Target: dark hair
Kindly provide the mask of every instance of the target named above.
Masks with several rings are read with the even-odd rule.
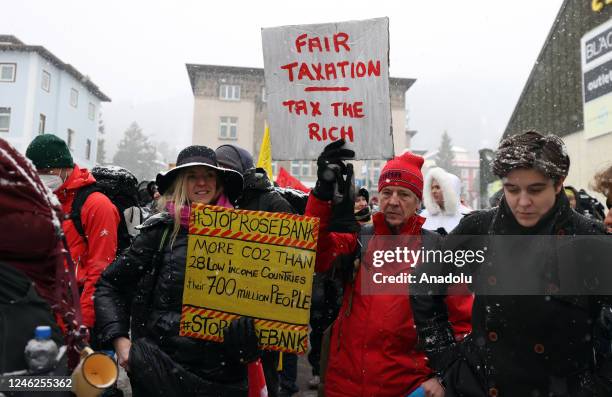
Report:
[[[529,131],[522,134],[512,136],[505,139],[501,142],[496,154],[492,165],[494,174],[501,178],[506,176],[512,171],[516,169],[536,169],[552,179],[556,183],[567,176],[570,165],[570,160],[563,142],[560,138],[554,135],[543,135],[535,131]]]
[[[364,197],[365,201],[369,204],[369,191],[364,187],[362,187],[358,190],[357,197],[361,196]]]

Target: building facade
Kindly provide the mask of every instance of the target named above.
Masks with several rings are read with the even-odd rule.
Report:
[[[193,144],[200,144],[215,148],[224,144],[235,144],[249,150],[257,160],[267,117],[267,107],[264,76],[264,70],[260,68],[234,67],[229,66],[186,64],[194,96]],[[414,79],[390,78],[392,121],[395,154],[401,154],[408,146],[415,131],[407,131],[406,124],[405,93],[415,81]],[[308,186],[313,186],[316,179],[316,166],[313,161],[282,161],[273,163],[273,172],[276,177],[281,166]],[[377,175],[385,159],[355,162],[356,179],[358,184],[376,189]]]
[[[31,141],[39,134],[52,133],[67,141],[76,163],[85,167],[91,167],[95,164],[97,149],[97,134],[100,103],[111,101],[96,85],[72,66],[63,62],[42,46],[26,45],[14,36],[0,35],[0,137],[8,141],[20,151],[24,152]]]
[[[588,32],[612,19],[612,5],[602,0],[587,1],[577,0],[565,0],[558,14],[528,79],[503,135],[505,137],[529,130],[536,130],[545,134],[555,134],[561,137],[566,143],[571,164],[566,183],[577,188],[588,188],[594,173],[612,162],[612,131],[593,137],[585,134],[584,127],[583,100],[583,79],[581,67],[581,38]],[[612,47],[612,36],[608,35],[608,46]],[[612,115],[607,111],[602,116],[609,119]]]

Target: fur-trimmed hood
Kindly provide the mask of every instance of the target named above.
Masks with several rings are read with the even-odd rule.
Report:
[[[436,167],[430,170],[426,175],[423,192],[425,209],[421,212],[421,216],[425,217],[426,221],[423,227],[430,230],[444,229],[447,233],[455,228],[465,214],[472,211],[461,203],[460,197],[461,189],[461,182],[458,177],[445,171],[444,169]],[[434,200],[431,193],[431,186],[434,179],[439,182],[444,198],[444,211]]]
[[[461,189],[461,182],[459,178],[438,167],[430,169],[425,178],[424,190],[423,195],[424,201],[424,205],[430,215],[443,215],[452,216],[457,214],[459,210]],[[444,209],[443,211],[433,198],[431,191],[432,182],[435,179],[441,187],[444,199]]]

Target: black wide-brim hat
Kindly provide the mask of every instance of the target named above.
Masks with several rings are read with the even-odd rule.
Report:
[[[233,170],[224,168],[219,166],[216,157],[215,151],[205,146],[193,145],[182,150],[178,155],[175,168],[157,174],[156,183],[160,194],[164,194],[170,187],[181,170],[189,167],[198,166],[204,166],[216,170],[220,175],[223,184],[224,192],[232,203],[235,203],[242,193],[243,187],[243,179],[241,174]]]

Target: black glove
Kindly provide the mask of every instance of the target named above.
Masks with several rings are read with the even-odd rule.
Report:
[[[327,201],[332,199],[337,188],[338,183],[347,172],[347,167],[342,160],[353,159],[355,155],[354,151],[349,149],[344,148],[345,142],[343,138],[326,146],[320,155],[317,160],[317,175],[318,179],[315,187],[312,192],[318,199]]]
[[[242,317],[232,320],[229,326],[224,329],[224,339],[223,343],[229,355],[241,363],[246,363],[254,361],[261,356],[261,351],[258,346],[258,339],[255,331],[254,320],[250,317]]]
[[[359,224],[356,219],[354,211],[355,201],[355,191],[353,165],[349,163],[346,167],[346,178],[340,178],[334,190],[337,191],[334,195],[332,203],[332,213],[328,230],[330,232],[338,232],[351,233],[358,232],[360,228]]]
[[[454,337],[450,323],[443,323],[441,324],[433,323],[430,325],[417,327],[417,331],[419,343],[419,348],[424,351],[429,360],[428,366],[436,372],[441,373],[445,371],[459,356],[459,349]]]

